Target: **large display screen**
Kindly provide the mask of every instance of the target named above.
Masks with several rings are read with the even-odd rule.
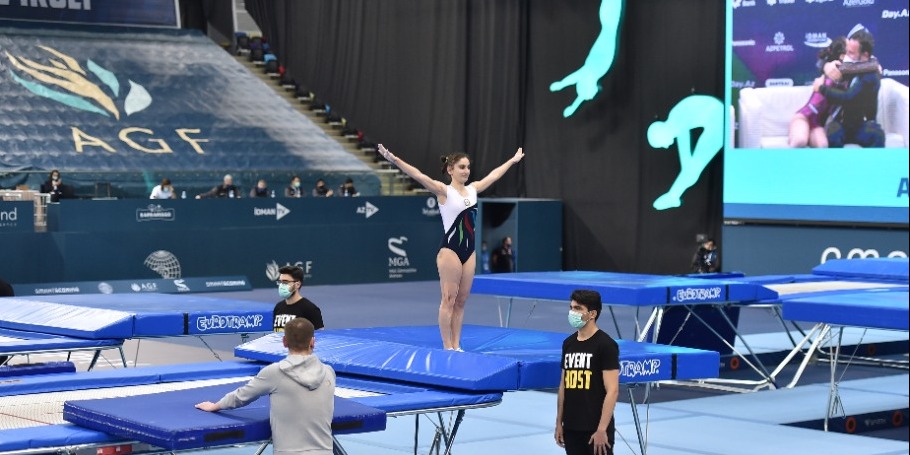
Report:
[[[910,110],[908,99],[908,15],[908,0],[732,0],[728,3],[727,26],[727,91],[731,140],[725,151],[724,188],[724,213],[726,220],[899,225],[908,225],[908,186]],[[820,52],[827,51],[822,60],[845,60],[849,63],[833,63],[847,68],[852,60],[878,60],[874,70],[855,68],[859,74],[842,73],[839,79],[824,80],[825,89],[813,90],[813,84],[821,74]],[[872,53],[863,53],[863,43],[872,43]],[[864,121],[872,111],[876,122]],[[836,141],[842,138],[846,146],[836,147]]]

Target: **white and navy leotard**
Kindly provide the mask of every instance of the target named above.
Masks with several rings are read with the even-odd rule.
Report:
[[[446,185],[446,203],[439,205],[440,213],[443,221],[444,233],[440,248],[448,248],[457,254],[462,264],[466,263],[475,251],[475,239],[474,230],[477,208],[477,192],[475,188],[469,185],[465,186],[467,197],[460,195],[457,190],[450,185]]]

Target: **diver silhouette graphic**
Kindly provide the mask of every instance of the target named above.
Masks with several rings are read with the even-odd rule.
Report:
[[[562,117],[567,118],[574,114],[583,102],[592,100],[600,90],[598,82],[611,68],[615,58],[619,29],[623,11],[623,0],[602,0],[599,10],[599,16],[602,29],[591,48],[583,66],[559,81],[552,83],[549,88],[551,92],[559,91],[574,84],[577,96],[571,105],[565,108]]]
[[[703,170],[723,146],[724,107],[722,102],[714,97],[702,95],[691,95],[678,102],[670,111],[666,121],[655,121],[649,127],[647,133],[648,142],[654,148],[669,148],[675,141],[677,146],[681,171],[668,191],[654,201],[653,206],[657,211],[681,206],[681,195],[697,182]],[[693,149],[691,142],[691,131],[698,128],[703,129]]]

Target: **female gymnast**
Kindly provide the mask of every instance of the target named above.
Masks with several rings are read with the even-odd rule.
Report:
[[[789,128],[789,147],[798,148],[809,146],[815,148],[828,148],[828,142],[825,130],[825,124],[828,114],[828,104],[825,96],[817,92],[813,92],[807,104],[795,113],[791,120]],[[838,37],[827,47],[818,53],[820,67],[829,62],[842,60],[846,51],[846,37]],[[839,82],[825,77],[825,85],[834,85]]]
[[[520,161],[525,155],[520,147],[514,156],[478,181],[467,184],[470,174],[470,160],[466,154],[456,153],[442,157],[443,172],[449,175],[451,183],[447,185],[424,174],[415,167],[401,160],[381,144],[377,147],[381,155],[431,192],[436,195],[443,223],[444,233],[436,261],[440,278],[441,294],[438,322],[444,349],[462,351],[460,344],[465,304],[470,292],[475,272],[475,247],[474,228],[477,206],[477,194],[485,190],[502,177],[509,168]]]

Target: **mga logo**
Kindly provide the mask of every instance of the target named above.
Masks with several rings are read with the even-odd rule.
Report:
[[[364,206],[357,207],[356,212],[357,214],[361,214],[365,215],[365,218],[369,218],[378,212],[380,209],[369,202],[365,202]]]
[[[392,237],[388,239],[387,244],[389,251],[394,255],[388,257],[388,266],[389,278],[402,278],[406,275],[416,273],[418,268],[411,267],[407,252],[403,246],[408,240],[404,235],[397,237]]]

